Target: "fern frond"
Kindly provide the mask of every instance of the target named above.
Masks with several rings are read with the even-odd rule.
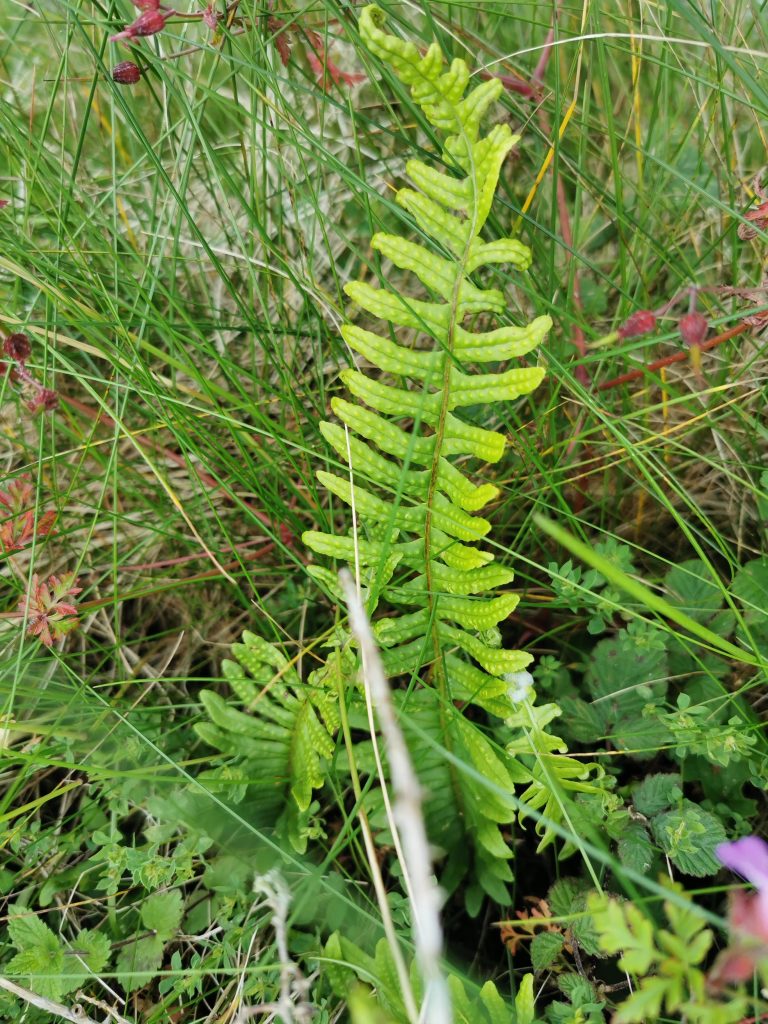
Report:
[[[446,135],[443,147],[444,172],[413,159],[406,169],[416,187],[399,190],[396,201],[409,213],[424,236],[424,244],[389,233],[377,233],[370,244],[392,264],[414,276],[428,295],[415,299],[384,283],[379,289],[358,281],[344,290],[358,306],[396,326],[414,329],[427,339],[429,347],[411,347],[350,323],[341,332],[349,347],[392,381],[359,369],[346,370],[340,375],[357,404],[336,398],[332,407],[344,426],[326,422],[320,426],[324,436],[354,477],[323,471],[317,477],[328,490],[355,509],[361,522],[390,531],[386,541],[358,544],[355,558],[365,568],[399,565],[394,582],[380,585],[389,604],[417,606],[418,611],[377,625],[379,643],[388,649],[388,671],[415,672],[425,664],[437,666],[447,695],[452,690],[444,652],[458,650],[492,676],[518,671],[532,660],[528,654],[490,647],[476,634],[507,618],[517,601],[511,594],[482,599],[479,595],[511,581],[510,571],[489,566],[494,555],[475,546],[490,531],[490,523],[476,513],[499,493],[492,484],[474,484],[454,460],[474,457],[493,463],[502,457],[506,442],[502,434],[481,428],[455,414],[468,406],[513,400],[537,387],[544,375],[540,367],[517,367],[494,373],[470,373],[466,365],[522,356],[541,342],[552,323],[542,316],[526,327],[506,326],[477,333],[464,325],[467,316],[502,314],[507,306],[500,290],[480,286],[472,277],[483,267],[506,262],[526,271],[531,260],[529,248],[513,238],[485,241],[481,237],[503,161],[517,140],[506,124],[495,125],[485,137],[480,135],[481,117],[503,88],[497,80],[485,82],[465,93],[470,76],[465,63],[456,59],[446,71],[439,49],[433,44],[422,58],[415,47],[382,31],[384,14],[373,5],[360,14],[360,33],[370,52],[391,64],[433,126]],[[318,553],[352,561],[351,539],[309,532],[303,540]]]
[[[523,787],[522,804],[560,822],[569,793],[591,792],[593,767],[570,759],[559,739],[513,721],[519,698],[510,677],[524,671],[533,658],[527,652],[504,649],[498,627],[514,610],[518,597],[503,590],[514,577],[482,544],[492,525],[478,513],[499,494],[493,483],[473,481],[468,474],[468,459],[496,463],[504,454],[506,438],[471,421],[467,407],[513,401],[537,388],[545,372],[538,366],[519,365],[488,372],[488,364],[523,357],[539,345],[552,325],[547,315],[522,326],[494,326],[493,319],[506,313],[504,294],[488,285],[489,269],[505,263],[524,273],[532,263],[530,249],[515,238],[489,239],[482,237],[504,160],[518,140],[504,123],[481,135],[481,118],[503,90],[501,81],[491,79],[467,90],[470,76],[465,62],[455,59],[447,70],[436,43],[422,56],[414,45],[384,32],[384,13],[373,4],[361,11],[360,35],[371,53],[391,66],[442,139],[440,169],[412,159],[405,166],[412,185],[398,190],[395,200],[409,218],[417,240],[386,232],[375,234],[370,244],[388,266],[403,272],[406,288],[383,278],[377,286],[359,280],[344,287],[356,307],[387,325],[378,330],[347,323],[340,333],[360,364],[340,373],[350,397],[331,400],[339,423],[323,422],[320,431],[347,471],[320,471],[317,478],[330,493],[355,509],[357,523],[353,537],[308,531],[303,541],[318,554],[356,565],[371,615],[381,603],[398,614],[379,617],[373,626],[389,677],[407,675],[423,685],[410,692],[402,713],[435,741],[413,756],[420,778],[430,794],[426,809],[431,840],[447,854],[442,884],[450,888],[473,863],[467,904],[479,910],[479,888],[499,902],[506,902],[510,851],[499,827],[515,819],[514,787]],[[516,727],[508,752],[501,752],[456,706],[468,701]],[[331,573],[319,566],[310,571],[337,594]],[[397,336],[399,327],[409,331],[410,345]],[[477,775],[457,769],[459,763],[469,764]],[[543,844],[554,837],[545,827]]]
[[[210,720],[195,725],[196,733],[209,745],[221,751],[226,762],[235,762],[238,769],[236,779],[247,783],[255,804],[250,809],[256,826],[271,827],[278,821],[295,849],[302,853],[306,847],[303,823],[311,804],[313,791],[321,787],[325,780],[324,762],[331,758],[335,749],[334,736],[340,723],[334,692],[328,688],[313,685],[313,677],[304,685],[285,657],[263,638],[245,631],[241,643],[232,645],[235,661],[225,660],[222,666],[224,676],[239,700],[241,708],[233,706],[214,691],[202,690],[199,698]]]
[[[530,784],[520,796],[520,802],[524,808],[520,816],[522,820],[531,810],[540,812],[541,816],[535,830],[542,837],[538,847],[539,852],[552,843],[556,836],[550,825],[567,822],[567,801],[579,793],[596,797],[605,805],[614,781],[598,763],[581,761],[567,755],[567,746],[564,740],[548,731],[548,724],[561,714],[560,707],[552,703],[538,706],[524,705],[507,718],[506,724],[517,732],[517,737],[506,745],[507,752],[526,763],[530,771]],[[560,855],[567,856],[577,848],[570,841],[565,843]]]

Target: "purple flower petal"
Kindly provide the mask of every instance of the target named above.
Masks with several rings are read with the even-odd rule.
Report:
[[[716,847],[715,854],[724,866],[741,875],[753,884],[757,889],[768,891],[768,842],[757,836],[747,836],[734,842],[721,844]]]

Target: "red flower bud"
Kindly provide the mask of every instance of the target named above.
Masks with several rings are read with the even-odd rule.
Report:
[[[111,42],[138,37],[149,36],[155,34],[163,29],[168,15],[163,13],[156,9],[147,9],[135,21],[121,32],[110,37]]]
[[[3,352],[10,358],[18,362],[25,362],[29,357],[31,353],[31,346],[27,335],[20,332],[7,336],[3,344]]]
[[[680,335],[684,343],[690,347],[699,346],[704,342],[709,330],[709,324],[707,319],[701,312],[692,312],[680,318],[679,329]]]
[[[141,77],[141,70],[133,61],[125,61],[119,63],[113,67],[111,73],[113,81],[122,85],[132,85],[137,83]]]
[[[655,314],[651,311],[647,310],[638,310],[629,317],[618,329],[619,338],[625,339],[642,336],[651,332],[656,329],[657,322]]]

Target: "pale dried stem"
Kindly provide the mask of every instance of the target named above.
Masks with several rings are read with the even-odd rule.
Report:
[[[442,896],[433,873],[431,853],[422,811],[422,791],[398,722],[380,655],[367,617],[353,580],[348,571],[344,570],[339,575],[348,606],[350,625],[360,647],[364,682],[371,695],[387,750],[394,801],[393,806],[407,871],[411,881],[409,896],[413,913],[416,956],[424,983],[424,997],[420,1019],[425,1024],[451,1024],[450,997],[440,961],[443,945],[443,937],[440,916]]]
[[[67,1006],[48,999],[17,984],[4,977],[0,977],[0,987],[28,1004],[60,1017],[75,1024],[106,1024],[111,1020],[116,1021],[120,1024],[132,1024],[130,1022],[109,1008],[105,1008],[108,1015],[104,1022],[97,1022],[87,1014],[83,1008],[77,1005],[73,1009]]]

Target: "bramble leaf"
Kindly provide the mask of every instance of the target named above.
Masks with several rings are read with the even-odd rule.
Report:
[[[166,892],[161,892],[151,895],[142,905],[140,915],[142,923],[147,930],[154,931],[157,937],[166,942],[175,935],[180,925],[183,914],[183,897],[177,889]]]
[[[683,800],[680,809],[673,809],[658,815],[652,822],[653,835],[664,851],[680,871],[698,877],[714,874],[719,870],[720,864],[714,854],[715,847],[726,840],[726,833],[720,820],[691,801]]]
[[[681,776],[675,773],[661,774],[648,775],[633,791],[633,803],[638,812],[646,816],[652,816],[668,808],[679,801],[682,796],[682,781]]]
[[[565,936],[560,932],[553,932],[545,931],[537,934],[533,937],[530,948],[532,965],[534,972],[538,973],[550,967],[554,962],[562,950],[565,942]]]

